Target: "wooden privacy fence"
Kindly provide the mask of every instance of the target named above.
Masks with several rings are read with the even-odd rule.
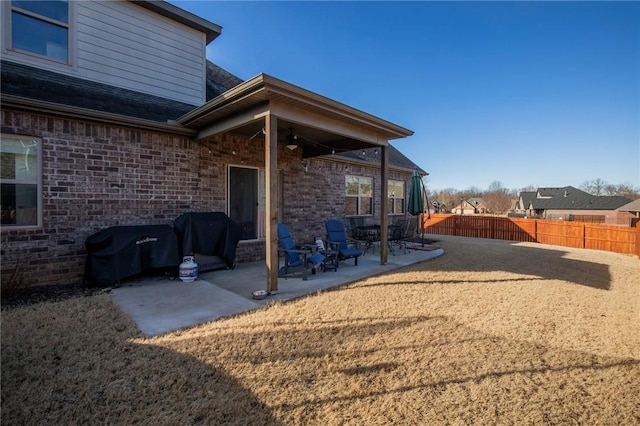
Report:
[[[570,247],[593,249],[640,256],[640,222],[634,228],[617,226],[575,222],[483,216],[439,214],[433,214],[429,219],[423,215],[421,222],[424,233],[446,235],[507,240],[540,243]]]

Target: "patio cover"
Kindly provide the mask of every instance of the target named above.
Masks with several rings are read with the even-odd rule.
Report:
[[[295,128],[296,134],[303,135],[305,140],[310,142],[301,145],[302,157],[307,158],[341,152],[378,147],[381,153],[381,181],[388,181],[388,141],[411,136],[412,131],[349,106],[265,74],[259,74],[182,116],[176,121],[183,126],[196,131],[196,140],[223,133],[230,133],[251,137],[264,132],[266,191],[266,215],[269,219],[266,224],[266,260],[267,276],[266,291],[277,293],[278,251],[276,230],[278,197],[277,190],[277,143],[285,141],[290,128]],[[381,214],[380,221],[382,230],[380,260],[382,265],[387,262],[387,214]],[[381,211],[386,213],[388,200],[387,185],[381,185]]]

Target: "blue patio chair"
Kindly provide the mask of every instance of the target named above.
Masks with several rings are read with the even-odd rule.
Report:
[[[302,276],[303,280],[307,280],[309,268],[310,267],[313,274],[318,268],[322,269],[325,256],[319,253],[314,253],[309,249],[300,249],[294,242],[290,234],[288,227],[281,223],[277,223],[277,234],[280,251],[284,253],[285,265],[279,269],[279,276],[285,277],[290,273],[289,269],[298,269],[302,268]]]
[[[332,219],[327,221],[325,225],[327,236],[327,242],[330,248],[337,251],[340,260],[344,260],[352,258],[355,260],[356,267],[358,263],[358,257],[362,256],[363,252],[358,246],[358,242],[354,240],[347,238],[347,236],[344,225],[340,220]]]

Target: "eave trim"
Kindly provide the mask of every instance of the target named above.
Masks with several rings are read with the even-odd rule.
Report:
[[[357,109],[265,74],[259,74],[222,94],[199,107],[178,118],[178,122],[185,126],[189,126],[194,122],[204,117],[211,112],[222,109],[240,99],[246,99],[256,95],[256,102],[264,102],[264,91],[270,99],[281,97],[307,104],[330,115],[336,115],[356,122],[363,126],[375,128],[390,139],[401,138],[411,136],[415,132]],[[258,94],[263,95],[258,101]]]
[[[23,111],[61,116],[66,118],[79,120],[96,121],[101,123],[110,125],[134,127],[141,130],[156,131],[178,135],[191,137],[195,136],[196,131],[177,124],[166,123],[166,124],[153,121],[87,109],[27,98],[20,97],[13,95],[3,95],[0,103],[0,107],[4,109],[12,108]]]

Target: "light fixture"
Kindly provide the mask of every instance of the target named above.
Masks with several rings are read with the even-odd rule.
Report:
[[[297,136],[293,128],[289,128],[289,133],[286,137],[287,141],[287,143],[286,147],[290,150],[294,150],[298,147],[297,142],[298,137]]]
[[[266,135],[266,131],[263,127],[248,139],[252,140],[257,136],[262,133],[264,135]]]

